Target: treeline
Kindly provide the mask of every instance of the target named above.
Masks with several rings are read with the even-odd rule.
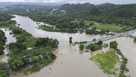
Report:
[[[9,14],[4,12],[0,12],[0,23],[2,21],[6,21],[10,20],[13,16],[12,16]]]
[[[127,25],[132,26],[134,26],[136,23],[134,20],[135,20],[136,13],[135,8],[136,10],[136,6],[135,4],[121,5],[108,4],[94,5],[88,3],[84,4],[67,4],[63,5],[60,9],[64,9],[66,11],[67,15],[75,17],[83,18],[87,19],[91,20],[89,19],[104,23],[114,23]]]
[[[1,29],[0,31],[0,55],[3,55],[4,53],[5,45],[6,39],[5,34]]]

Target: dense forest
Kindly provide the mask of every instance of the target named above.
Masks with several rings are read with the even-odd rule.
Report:
[[[126,4],[122,5],[110,4],[108,3],[96,5],[88,3],[83,3],[85,4],[70,4],[54,5],[50,5],[44,4],[40,5],[36,4],[20,4],[8,5],[3,8],[0,8],[2,12],[12,14],[19,14],[31,17],[33,19],[36,21],[43,22],[53,25],[53,29],[52,27],[48,27],[45,25],[44,25],[41,27],[45,30],[67,32],[76,32],[81,31],[79,32],[85,31],[90,34],[91,33],[97,33],[112,32],[120,32],[130,30],[135,28],[136,23],[135,18],[136,20],[136,13],[135,8],[136,10],[136,5],[134,4]],[[114,31],[116,30],[107,29],[103,31],[104,30],[99,28],[98,29],[102,30],[100,32],[96,30],[94,30],[98,28],[95,26],[93,25],[96,23],[112,25],[113,24],[122,28],[123,30]],[[5,17],[3,14],[2,16],[3,20]],[[86,23],[87,22],[89,23]]]
[[[39,70],[43,67],[53,62],[56,57],[53,53],[53,51],[57,48],[58,42],[59,41],[51,39],[45,38],[34,38],[32,35],[17,27],[13,27],[15,28],[12,28],[13,33],[15,36],[17,40],[16,43],[13,43],[9,44],[9,50],[11,51],[10,55],[9,64],[12,71],[20,71],[24,70],[25,73],[31,73]]]
[[[84,30],[88,32],[89,33],[98,33],[94,29],[96,28],[91,26],[95,24],[94,22],[92,24],[92,22],[88,24],[84,23],[87,21],[94,21],[97,23],[106,24],[114,24],[117,26],[121,26],[121,28],[125,31],[130,30],[135,28],[136,23],[135,18],[136,20],[136,13],[135,8],[136,10],[136,5],[134,4],[118,5],[106,3],[106,4],[95,5],[87,3],[83,4],[66,4],[57,6],[53,6],[39,5],[41,6],[35,5],[14,5],[6,7],[8,10],[4,11],[7,12],[17,14],[25,15],[30,17],[36,21],[44,22],[55,26],[55,28],[56,29],[52,30],[54,28],[49,28],[44,25],[44,29],[47,30],[57,31],[70,32],[84,31]],[[93,30],[91,28],[91,30],[87,28],[90,28],[90,25]],[[89,32],[92,31],[94,32]],[[108,30],[107,31],[108,33]]]

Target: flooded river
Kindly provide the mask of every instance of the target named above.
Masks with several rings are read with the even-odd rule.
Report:
[[[14,77],[108,77],[95,63],[90,60],[90,53],[83,53],[81,54],[79,49],[77,45],[75,46],[69,44],[69,37],[72,37],[74,42],[90,41],[91,40],[95,38],[100,38],[105,36],[95,35],[87,35],[83,33],[82,34],[78,33],[74,33],[72,34],[68,33],[54,32],[49,32],[37,29],[37,23],[30,19],[31,18],[21,16],[15,15],[14,21],[15,19],[19,27],[23,28],[25,30],[30,33],[35,37],[40,37],[44,38],[49,37],[47,38],[57,39],[59,42],[59,47],[57,51],[58,51],[56,60],[50,65],[46,67],[45,67],[38,72],[32,74],[27,76],[19,74],[11,76]],[[133,42],[132,39],[123,37],[121,38],[113,39],[116,40],[119,42],[119,46],[124,55],[128,58],[128,66],[130,70],[130,73],[132,77],[136,77],[136,55],[136,46]]]
[[[122,38],[118,38],[111,40],[110,40],[106,42],[113,41],[117,41],[119,45],[119,48],[124,55],[128,60],[128,67],[130,75],[130,77],[136,77],[136,58],[135,60],[136,56],[136,43],[134,43],[133,39],[128,37],[120,37]]]
[[[36,22],[27,17],[19,16],[15,16],[17,17],[13,20],[16,20],[20,27],[22,28],[33,35],[35,37],[41,37],[45,38],[46,37],[54,39],[57,39],[59,42],[59,47],[57,51],[58,51],[56,60],[50,65],[46,67],[45,67],[38,72],[28,76],[22,76],[18,75],[13,77],[91,77],[89,76],[96,77],[107,77],[106,74],[104,74],[102,70],[99,69],[95,63],[89,60],[90,58],[90,54],[88,53],[81,54],[78,48],[78,46],[73,46],[69,44],[69,37],[73,37],[73,41],[75,42],[86,41],[91,40],[95,38],[100,38],[101,36],[92,35],[92,36],[84,34],[77,33],[71,34],[67,33],[53,32],[48,32],[41,30],[37,29],[36,26]]]
[[[1,28],[1,30],[5,33],[6,41],[6,45],[10,45],[8,44],[12,43],[16,42],[16,38],[12,35],[10,30],[8,29]],[[0,57],[1,61],[5,63],[8,63],[8,58],[9,50],[5,45],[4,54],[4,55]]]

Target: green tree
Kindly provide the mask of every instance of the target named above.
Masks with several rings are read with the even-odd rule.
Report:
[[[116,41],[112,41],[111,43],[110,41],[110,48],[112,48],[117,49],[118,47],[118,43]]]
[[[0,55],[4,54],[4,50],[3,52],[4,48],[4,47],[6,40],[4,32],[0,30]]]
[[[84,50],[84,45],[82,44],[81,43],[79,47],[81,51]]]

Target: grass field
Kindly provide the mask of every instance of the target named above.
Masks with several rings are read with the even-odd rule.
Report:
[[[110,32],[122,32],[123,31],[123,28],[121,27],[121,25],[116,25],[116,24],[103,24],[103,23],[98,23],[94,21],[85,21],[85,23],[86,25],[90,25],[90,27],[96,27],[96,29],[101,31],[110,31]],[[91,25],[90,25],[91,24]]]
[[[93,61],[97,63],[104,72],[109,74],[113,74],[115,71],[116,66],[119,61],[119,59],[117,55],[116,54],[116,53],[114,49],[110,49],[108,52],[104,53],[98,53],[95,55],[91,57],[93,58],[91,58]]]
[[[122,27],[118,26],[120,25],[110,24],[105,24],[97,23],[97,24],[93,26],[97,27],[95,28],[102,31],[104,31],[117,32],[122,32],[123,31]]]

